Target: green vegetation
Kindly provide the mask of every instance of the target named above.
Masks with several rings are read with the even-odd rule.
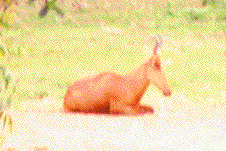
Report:
[[[2,30],[0,37],[0,66],[4,66],[10,69],[20,80],[13,98],[14,102],[14,109],[19,109],[19,103],[27,100],[40,101],[41,95],[46,94],[54,98],[58,101],[62,101],[68,85],[73,83],[73,81],[83,77],[85,71],[94,70],[100,72],[108,70],[124,75],[135,68],[137,64],[141,64],[146,59],[143,54],[144,46],[147,40],[148,35],[158,33],[164,37],[164,44],[161,50],[162,61],[171,60],[171,64],[165,64],[165,70],[171,85],[175,92],[179,91],[194,101],[207,101],[207,99],[213,97],[222,102],[221,92],[226,92],[225,82],[226,84],[226,58],[222,54],[225,48],[225,39],[226,19],[225,3],[210,5],[203,7],[200,0],[200,7],[196,8],[181,2],[135,3],[123,2],[117,5],[111,2],[108,7],[101,3],[94,5],[96,3],[90,0],[88,4],[91,7],[81,9],[91,11],[83,11],[79,13],[75,10],[67,9],[67,7],[61,7],[65,15],[63,19],[59,18],[58,14],[53,11],[49,12],[44,18],[40,19],[37,12],[27,10],[26,15],[19,17],[20,22],[16,22],[14,27],[9,30]],[[121,29],[121,33],[108,32],[105,27]],[[21,12],[32,8],[22,7]],[[56,4],[60,7],[60,4],[57,0]],[[156,88],[152,89],[160,94]]]
[[[12,129],[13,121],[11,116],[7,111],[11,106],[13,95],[15,94],[16,90],[16,80],[12,77],[14,76],[10,75],[9,71],[7,71],[5,67],[1,66],[0,69],[0,84],[1,82],[0,89],[0,101],[1,99],[0,106],[0,119],[4,120],[3,121],[3,125],[2,128],[4,129],[6,125],[6,123],[8,123],[10,132],[12,132]]]

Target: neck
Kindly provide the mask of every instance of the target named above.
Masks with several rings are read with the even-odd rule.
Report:
[[[127,79],[128,86],[132,92],[133,96],[132,96],[134,100],[136,103],[139,102],[143,95],[147,89],[150,83],[150,79],[149,81],[147,74],[148,66],[148,62],[140,66],[135,70],[129,73],[125,76],[126,81]]]

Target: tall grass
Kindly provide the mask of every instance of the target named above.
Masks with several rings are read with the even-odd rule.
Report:
[[[0,79],[1,77],[0,86],[0,120],[1,118],[3,120],[3,124],[2,128],[4,129],[6,125],[6,122],[9,126],[10,133],[11,131],[12,133],[13,120],[10,114],[10,113],[7,112],[8,110],[11,106],[13,98],[13,96],[16,91],[16,82],[15,77],[12,76],[5,67],[1,66],[0,67]]]

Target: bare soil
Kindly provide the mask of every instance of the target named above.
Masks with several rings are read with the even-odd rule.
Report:
[[[213,150],[217,150],[226,149],[225,143],[226,139],[226,123],[224,119],[225,108],[221,106],[216,109],[205,110],[194,106],[185,106],[182,108],[172,109],[162,108],[153,114],[149,114],[142,116],[113,116],[101,115],[79,114],[75,114],[58,112],[54,113],[36,112],[24,112],[11,110],[10,113],[14,118],[14,132],[12,135],[5,133],[6,140],[1,149],[4,150],[8,149],[21,150],[83,150],[126,150],[130,149],[135,150],[186,150],[190,150],[195,147],[204,150],[208,149]]]

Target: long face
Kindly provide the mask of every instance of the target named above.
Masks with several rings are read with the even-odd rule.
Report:
[[[160,59],[158,55],[153,55],[151,59],[151,64],[149,65],[147,74],[149,79],[150,79],[150,82],[154,84],[154,85],[160,89],[165,96],[170,96],[171,94],[171,90],[168,84],[168,82],[166,78],[165,74],[162,69]]]

